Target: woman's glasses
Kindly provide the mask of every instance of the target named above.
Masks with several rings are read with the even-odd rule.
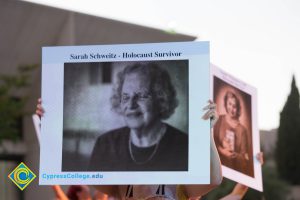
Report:
[[[139,93],[134,93],[131,97],[129,94],[125,93],[121,95],[121,103],[123,104],[128,103],[132,98],[132,101],[137,102],[142,102],[147,101],[151,99],[152,99],[152,95],[149,93],[143,93],[137,92]]]

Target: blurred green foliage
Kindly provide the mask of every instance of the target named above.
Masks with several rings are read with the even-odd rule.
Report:
[[[262,170],[263,174],[263,189],[264,189],[263,193],[260,192],[256,190],[249,188],[243,199],[244,200],[262,200],[260,199],[269,200],[286,200],[289,193],[289,185],[285,182],[280,179],[276,171],[276,168],[269,165],[264,165]],[[216,200],[220,199],[224,197],[232,192],[234,187],[237,183],[226,178],[224,178],[222,184],[214,190],[209,193],[202,199],[201,200],[205,199],[206,200]]]
[[[24,106],[27,98],[26,95],[22,95],[21,90],[29,86],[31,74],[34,69],[37,68],[37,65],[25,65],[18,67],[17,73],[12,75],[5,75],[1,74],[0,77],[0,144],[6,139],[15,141],[19,138],[20,134],[19,126],[20,119],[24,114]]]
[[[279,175],[284,179],[292,184],[300,184],[300,119],[299,96],[299,91],[296,85],[295,78],[293,76],[291,87],[291,91],[288,97],[283,109],[280,114],[280,123],[278,131],[278,135],[276,149],[275,153],[277,166]]]

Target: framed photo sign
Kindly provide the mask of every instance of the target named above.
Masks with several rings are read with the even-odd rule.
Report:
[[[261,165],[256,157],[260,150],[259,131],[257,125],[257,92],[255,88],[241,81],[212,64],[211,76],[213,100],[217,105],[217,111],[219,115],[219,119],[213,129],[214,133],[214,138],[219,155],[221,160],[223,176],[230,179],[258,190],[262,192],[262,184]]]
[[[210,96],[209,83],[209,42],[178,42],[168,43],[80,46],[48,47],[43,47],[42,86],[42,103],[45,113],[41,123],[40,184],[46,185],[57,184],[101,184],[105,185],[114,184],[208,184],[210,179],[210,148],[209,144],[210,132],[209,121],[201,120],[202,110]]]

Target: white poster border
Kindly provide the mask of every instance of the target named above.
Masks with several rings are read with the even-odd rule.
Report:
[[[45,113],[41,120],[41,143],[39,181],[39,185],[52,185],[56,184],[65,185],[74,185],[78,184],[93,185],[111,185],[134,184],[208,184],[210,180],[210,125],[209,121],[201,120],[202,113],[202,109],[206,104],[209,97],[209,76],[210,72],[209,61],[209,42],[176,42],[172,43],[127,44],[119,45],[68,46],[56,47],[43,47],[42,54],[42,103]],[[63,104],[64,63],[73,62],[102,62],[135,61],[174,60],[178,60],[187,59],[189,62],[189,115],[189,167],[188,171],[178,172],[171,171],[165,172],[94,172],[87,171],[81,172],[62,172],[61,168],[62,164]],[[155,57],[143,58],[139,57],[133,58],[121,58],[124,52],[142,53],[157,52],[180,52],[180,54],[169,55],[165,54],[165,57]],[[95,54],[96,52],[108,56],[101,58],[90,57],[90,54]],[[74,59],[72,55],[79,55],[78,59]]]
[[[252,156],[254,167],[254,178],[240,172],[231,168],[222,165],[223,176],[227,178],[250,187],[259,191],[263,191],[262,178],[262,170],[260,162],[256,159],[256,155],[260,152],[260,141],[258,125],[257,120],[257,89],[252,86],[231,75],[215,65],[211,64],[211,98],[214,99],[213,95],[214,93],[213,89],[214,87],[214,77],[218,78],[230,85],[237,88],[251,96],[251,100],[252,106],[251,105],[252,127],[252,136],[253,158]]]

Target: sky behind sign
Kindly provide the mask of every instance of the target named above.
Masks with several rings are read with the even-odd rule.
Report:
[[[250,0],[243,1],[233,0],[224,1],[218,0],[205,0],[201,1],[193,0],[184,1],[174,0],[163,0],[141,1],[135,0],[125,1],[109,0],[111,1],[83,0],[56,1],[50,0],[30,0],[28,1],[38,3],[108,18],[161,29],[169,31],[171,30],[196,36],[201,40],[209,40],[211,45],[211,62],[228,72],[258,89],[258,120],[260,129],[268,129],[277,128],[279,124],[279,113],[283,106],[290,91],[290,84],[294,73],[299,83],[300,71],[300,61],[299,57],[300,47],[300,1],[294,0],[289,0],[285,1],[279,0],[268,1]]]

